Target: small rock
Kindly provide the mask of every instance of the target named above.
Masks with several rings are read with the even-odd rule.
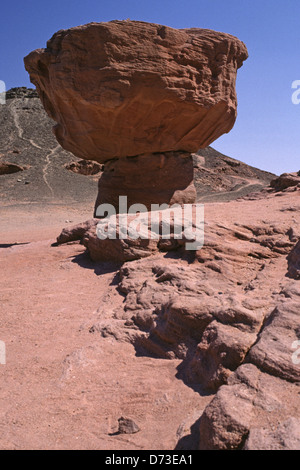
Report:
[[[118,420],[119,425],[118,432],[118,433],[123,434],[132,434],[136,433],[140,431],[140,429],[138,426],[132,419],[128,418],[120,417]]]

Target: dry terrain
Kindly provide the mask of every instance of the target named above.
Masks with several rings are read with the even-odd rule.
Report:
[[[0,109],[1,130],[0,143],[1,161],[24,167],[23,171],[0,175],[0,263],[0,340],[6,344],[6,364],[0,364],[0,449],[223,449],[300,448],[299,424],[300,420],[299,365],[292,361],[293,344],[299,337],[299,268],[299,256],[295,248],[300,235],[300,196],[299,185],[278,191],[267,186],[274,176],[257,170],[208,148],[195,155],[195,182],[199,201],[205,202],[205,246],[193,256],[182,251],[167,252],[157,251],[152,256],[123,264],[93,261],[80,240],[57,245],[56,239],[62,230],[92,218],[98,179],[93,175],[78,174],[66,169],[65,165],[79,160],[60,148],[51,134],[51,123],[35,96],[29,97],[28,90],[16,90]],[[139,429],[136,433],[120,432],[118,421],[121,417],[132,419]],[[289,263],[288,256],[293,249],[294,255]]]

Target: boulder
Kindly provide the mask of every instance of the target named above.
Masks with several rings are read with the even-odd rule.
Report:
[[[291,281],[290,286],[283,289],[281,293],[281,297],[277,305],[267,320],[257,342],[251,349],[249,353],[248,359],[262,370],[288,381],[300,384],[299,364],[293,360],[293,345],[297,343],[299,336],[299,306],[300,290],[296,282]]]
[[[299,450],[300,446],[300,420],[291,416],[290,418],[285,421],[274,430],[262,428],[255,428],[251,429],[243,450]]]
[[[299,172],[295,172],[291,173],[284,173],[278,177],[273,179],[270,183],[270,186],[276,191],[283,191],[287,189],[288,188],[294,187],[300,185],[300,176]]]
[[[19,172],[24,170],[24,168],[19,165],[4,161],[0,161],[0,175],[12,174],[13,173]]]
[[[252,364],[243,364],[229,377],[228,384],[220,387],[217,393],[206,408],[199,421],[199,450],[291,450],[299,446],[299,395],[297,386],[263,372]],[[293,397],[292,401],[289,397]]]
[[[31,52],[24,60],[25,66],[49,116],[57,122],[54,131],[57,139],[63,148],[84,159],[91,159],[102,163],[112,158],[118,158],[158,152],[179,151],[194,152],[207,146],[221,135],[230,131],[235,122],[237,102],[235,89],[236,71],[248,57],[246,46],[238,39],[228,34],[197,28],[177,30],[166,26],[137,21],[125,21],[102,23],[92,23],[57,32],[47,43],[47,48]]]

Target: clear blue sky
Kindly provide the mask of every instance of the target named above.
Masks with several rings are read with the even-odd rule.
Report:
[[[2,2],[1,9],[0,45],[1,59],[0,80],[5,81],[7,89],[17,86],[32,86],[23,65],[23,57],[36,48],[45,47],[47,40],[58,30],[94,21],[98,22],[116,19],[132,19],[158,23],[177,28],[197,27],[206,28],[233,34],[243,41],[247,46],[250,56],[238,73],[237,85],[238,101],[238,116],[235,126],[231,132],[215,141],[212,146],[223,153],[252,165],[278,174],[288,171],[298,171],[300,167],[300,106],[292,103],[292,82],[300,79],[300,0],[294,0],[58,0],[50,0],[46,2],[42,0],[12,0]]]

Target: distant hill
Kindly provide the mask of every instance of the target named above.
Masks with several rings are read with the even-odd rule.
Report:
[[[194,158],[195,172],[195,183],[199,201],[205,202],[222,201],[227,201],[242,197],[252,192],[259,191],[269,185],[270,181],[277,176],[272,173],[264,171],[248,165],[240,161],[224,155],[211,147],[207,147],[198,151]]]
[[[0,105],[0,164],[4,168],[0,174],[0,196],[3,203],[12,204],[29,203],[74,204],[95,201],[97,193],[97,183],[101,168],[85,162],[81,165],[78,158],[63,149],[57,142],[52,132],[53,121],[48,117],[38,97],[36,90],[23,87],[10,89],[6,94],[6,104]],[[194,157],[195,175],[195,182],[199,201],[207,202],[220,200],[224,201],[233,199],[261,189],[268,185],[274,175],[249,166],[239,161],[223,155],[212,148],[208,147],[199,151]]]
[[[6,104],[0,106],[0,162],[8,162],[23,167],[24,171],[0,176],[0,198],[8,203],[56,203],[71,204],[90,202],[96,200],[98,176],[84,176],[66,169],[66,165],[79,161],[79,159],[63,149],[56,140],[52,132],[53,122],[46,113],[35,90],[22,87],[9,90],[6,95]]]

